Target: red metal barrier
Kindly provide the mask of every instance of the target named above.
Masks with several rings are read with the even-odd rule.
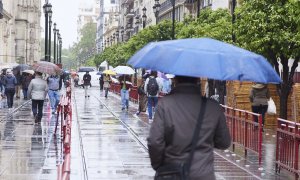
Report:
[[[60,102],[57,109],[57,117],[56,121],[55,134],[57,133],[57,128],[59,120],[60,120],[61,127],[61,131],[63,150],[63,164],[61,164],[57,165],[58,170],[58,174],[57,179],[60,180],[69,180],[70,178],[70,166],[71,138],[71,127],[72,115],[71,94],[71,86],[68,86],[66,90],[66,95],[61,96]]]
[[[232,143],[233,151],[235,151],[236,146],[238,146],[245,149],[244,150],[245,156],[247,156],[247,151],[250,151],[254,153],[258,154],[259,164],[260,165],[261,165],[262,157],[262,119],[261,115],[243,110],[237,109],[222,105],[224,109],[226,118],[226,121],[229,128],[232,139]],[[258,123],[254,121],[256,117],[258,119]]]
[[[300,123],[297,123],[279,118],[278,117],[277,129],[277,133],[276,152],[276,172],[280,173],[281,168],[283,168],[295,174],[295,179],[298,179],[300,175],[299,164],[299,158],[300,150],[299,152],[300,140]]]
[[[130,100],[133,102],[137,103],[138,101],[138,87],[137,86],[133,86],[130,91],[129,94]]]

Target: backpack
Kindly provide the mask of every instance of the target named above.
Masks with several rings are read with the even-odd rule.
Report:
[[[149,80],[147,86],[147,93],[151,96],[156,96],[158,92],[159,88],[158,84],[156,80],[156,78],[151,78],[153,77],[149,78]]]

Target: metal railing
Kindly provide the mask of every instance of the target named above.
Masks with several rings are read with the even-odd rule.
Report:
[[[295,175],[295,179],[299,179],[300,173],[299,167],[300,165],[299,158],[300,150],[299,152],[300,144],[300,123],[298,123],[279,118],[278,117],[277,126],[277,132],[276,153],[276,173],[280,173],[281,168],[285,169],[294,174]]]
[[[262,132],[263,129],[262,124],[262,116],[259,114],[254,113],[247,111],[238,109],[234,109],[234,108],[222,105],[226,117],[226,121],[231,134],[233,151],[235,151],[236,146],[238,146],[244,149],[244,154],[246,158],[248,151],[250,151],[258,155],[259,165],[261,165],[262,157],[262,143],[263,139]]]

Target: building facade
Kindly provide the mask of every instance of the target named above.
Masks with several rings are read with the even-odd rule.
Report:
[[[40,33],[41,29],[40,27],[41,7],[40,0],[17,0],[13,1],[9,0],[2,0],[3,6],[2,15],[2,19],[0,19],[0,64],[32,64],[40,59]]]
[[[80,0],[79,9],[79,13],[77,21],[77,34],[78,34],[77,38],[78,42],[79,42],[82,36],[80,32],[81,30],[84,26],[85,25],[89,23],[93,23],[97,24],[97,19],[100,13],[100,1],[102,0]]]

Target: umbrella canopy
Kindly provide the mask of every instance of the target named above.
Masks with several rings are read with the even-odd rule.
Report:
[[[98,71],[96,75],[102,75],[103,74],[100,70],[99,73]]]
[[[113,75],[117,75],[115,74],[117,73],[111,70],[107,70],[103,71],[103,74]]]
[[[55,64],[50,62],[44,61],[40,61],[36,63],[33,66],[33,70],[43,73],[50,74],[48,75],[53,75],[62,74],[63,71]]]
[[[144,68],[159,71],[176,75],[196,77],[204,77],[219,80],[230,80],[249,81],[265,83],[280,83],[281,79],[267,60],[262,56],[230,44],[208,38],[195,38],[191,39],[185,39],[155,42],[150,43],[140,50],[129,59],[128,64],[132,65],[135,68]]]
[[[135,73],[135,72],[131,67],[127,66],[116,66],[118,67],[114,68],[114,71],[118,74],[130,75]]]
[[[94,71],[94,68],[90,67],[80,67],[78,71],[79,72],[90,72]]]
[[[19,71],[22,71],[30,69],[32,69],[29,65],[25,64],[20,64],[16,66],[12,69]]]
[[[34,72],[33,70],[24,70],[23,73],[24,73],[32,74],[33,76]]]

